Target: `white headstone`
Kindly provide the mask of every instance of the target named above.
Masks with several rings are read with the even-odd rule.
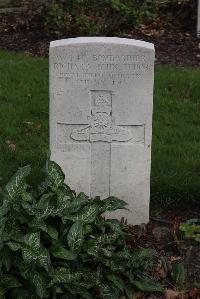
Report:
[[[200,38],[200,0],[198,0],[198,5],[197,20],[197,37]]]
[[[131,39],[108,37],[85,37],[55,41],[50,44],[50,140],[51,158],[63,168],[66,176],[66,182],[77,192],[84,192],[92,197],[99,196],[105,198],[111,195],[125,200],[129,206],[129,211],[120,211],[110,215],[119,219],[123,217],[133,224],[148,223],[149,215],[151,145],[152,121],[153,95],[154,49],[153,44]]]

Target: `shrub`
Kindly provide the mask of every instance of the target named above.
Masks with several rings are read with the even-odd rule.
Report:
[[[136,26],[145,19],[152,19],[155,15],[155,2],[151,0],[102,0],[98,1],[92,0],[69,0],[63,2],[58,1],[48,6],[48,7],[45,13],[45,28],[48,30],[53,28],[55,34],[55,30],[58,35],[78,35],[111,34],[114,32]],[[70,25],[65,21],[69,19],[69,15],[71,20]]]
[[[57,299],[74,298],[117,298],[123,294],[129,299],[134,290],[139,290],[151,292],[156,291],[162,291],[161,287],[151,280],[151,271],[154,261],[154,254],[151,249],[130,250],[126,242],[130,236],[120,221],[110,219],[106,220],[101,216],[103,212],[126,208],[126,203],[119,199],[112,197],[102,200],[98,197],[91,199],[82,193],[76,195],[64,182],[64,175],[58,164],[48,160],[46,167],[46,180],[34,190],[25,182],[31,170],[30,165],[19,169],[6,186],[4,192],[0,193],[0,287],[0,298],[18,299],[33,298],[52,298]]]
[[[180,230],[182,231],[185,238],[196,241],[196,242],[200,242],[200,219],[191,219],[185,222],[180,224]]]

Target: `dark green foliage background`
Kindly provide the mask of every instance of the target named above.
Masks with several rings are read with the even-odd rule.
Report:
[[[62,36],[70,37],[84,35],[92,35],[123,36],[127,34],[131,34],[131,30],[135,29],[142,24],[147,24],[152,21],[160,23],[173,23],[177,28],[177,21],[179,27],[185,30],[195,30],[196,26],[197,4],[197,0],[113,0],[60,0],[54,0],[48,5],[44,6],[42,17],[40,20],[41,26],[46,33],[51,36],[64,37]],[[30,21],[30,26],[32,26]]]
[[[65,34],[70,36],[87,35],[108,35],[118,31],[118,32],[137,25],[145,20],[149,20],[155,17],[156,13],[156,2],[149,0],[98,0],[100,1],[92,0],[69,0],[64,1],[54,1],[44,9],[44,29],[51,34],[61,35]]]

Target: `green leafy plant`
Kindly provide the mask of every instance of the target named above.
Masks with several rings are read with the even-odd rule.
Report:
[[[180,224],[179,228],[183,233],[185,238],[186,238],[200,242],[200,219],[191,219],[185,222]]]
[[[156,14],[156,6],[153,0],[145,0],[141,1],[135,0],[102,0],[98,1],[94,0],[65,0],[60,3],[60,1],[55,1],[48,6],[44,14],[45,24],[44,29],[48,32],[56,32],[60,35],[67,34],[71,36],[78,35],[113,34],[113,32],[120,31],[129,28],[129,29],[138,26],[141,22],[155,18]]]
[[[48,8],[48,12],[45,17],[44,24],[45,30],[48,32],[53,32],[57,35],[58,35],[63,32],[64,34],[69,33],[71,21],[71,15],[66,11],[65,10],[63,4],[59,3],[55,3],[53,4],[49,4]]]
[[[29,298],[35,299],[40,298],[66,299],[75,298],[105,298],[116,299],[123,295],[130,299],[135,289],[150,292],[161,292],[162,288],[151,279],[151,270],[155,260],[154,252],[150,249],[130,250],[126,241],[130,237],[124,226],[118,220],[104,219],[101,215],[106,212],[126,208],[126,203],[119,199],[112,197],[102,200],[98,197],[91,199],[83,193],[77,195],[64,182],[65,177],[60,167],[52,161],[48,161],[46,165],[46,181],[33,190],[25,181],[31,170],[30,165],[19,169],[6,186],[4,191],[0,193],[0,298],[18,299]]]
[[[183,287],[186,280],[186,269],[185,269],[183,264],[181,263],[176,262],[172,263],[172,273],[173,281],[175,282],[176,286]]]

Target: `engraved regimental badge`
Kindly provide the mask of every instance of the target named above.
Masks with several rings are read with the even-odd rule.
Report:
[[[112,141],[127,142],[133,138],[132,133],[130,129],[115,125],[114,119],[112,116],[112,93],[109,91],[91,91],[92,104],[91,113],[88,117],[88,125],[82,128],[78,129],[73,129],[71,134],[71,138],[77,141],[89,141],[91,142],[102,141],[111,143]]]

